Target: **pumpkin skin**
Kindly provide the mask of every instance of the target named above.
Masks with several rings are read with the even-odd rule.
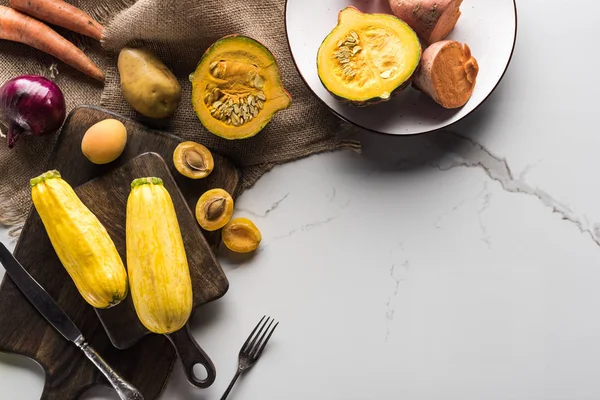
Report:
[[[363,13],[354,7],[347,7],[340,11],[337,25],[324,40],[321,44],[317,56],[317,67],[319,78],[326,89],[335,97],[340,100],[356,106],[364,106],[388,100],[394,95],[409,85],[412,76],[418,67],[422,51],[418,36],[407,24],[393,15],[376,13],[372,14]]]
[[[196,69],[190,76],[192,87],[192,103],[196,114],[205,128],[216,135],[229,140],[250,138],[260,132],[271,120],[277,112],[291,106],[291,96],[283,87],[277,62],[272,53],[263,45],[250,37],[239,35],[231,35],[218,40],[205,52]]]

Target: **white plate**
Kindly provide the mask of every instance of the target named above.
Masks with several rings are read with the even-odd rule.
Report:
[[[470,100],[464,107],[454,110],[443,109],[424,94],[409,87],[389,101],[366,107],[356,107],[342,103],[329,94],[320,81],[317,74],[316,59],[319,46],[328,33],[336,26],[338,12],[348,6],[354,6],[362,12],[380,12],[391,13],[387,0],[287,0],[285,17],[288,40],[294,61],[301,75],[311,90],[335,113],[342,118],[364,129],[387,134],[406,135],[430,132],[449,126],[468,115],[488,97],[499,83],[510,62],[516,40],[517,18],[515,0],[464,0],[461,7],[462,15],[448,39],[460,41],[468,44],[479,64],[480,70],[474,92]]]

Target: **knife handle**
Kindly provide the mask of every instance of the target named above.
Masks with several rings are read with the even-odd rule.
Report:
[[[144,400],[143,395],[132,385],[115,372],[88,343],[82,340],[80,343],[76,343],[80,349],[84,352],[87,357],[102,373],[107,379],[111,385],[116,391],[121,400]]]

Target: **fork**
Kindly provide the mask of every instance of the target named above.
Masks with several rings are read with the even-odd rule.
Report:
[[[251,333],[243,345],[239,353],[239,359],[238,368],[231,382],[220,400],[225,400],[229,394],[240,375],[247,370],[254,366],[264,349],[279,322],[277,322],[271,329],[271,327],[275,321],[272,317],[263,316],[263,317]]]

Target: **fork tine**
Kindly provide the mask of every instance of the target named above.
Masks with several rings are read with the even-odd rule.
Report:
[[[261,341],[260,346],[256,352],[255,356],[253,356],[257,359],[259,358],[263,351],[266,346],[267,343],[277,327],[279,323],[278,321],[273,327],[268,335],[264,341],[263,343],[261,338]],[[275,320],[271,321],[274,322],[274,321]]]
[[[261,329],[261,334],[257,335],[257,340],[256,345],[251,348],[249,355],[253,358],[258,351],[264,339],[267,335],[270,329],[272,324],[275,322],[274,319],[271,319],[267,326],[266,322],[265,324],[266,328],[263,334]]]
[[[241,349],[242,353],[245,350],[248,344],[254,335],[254,334],[262,323],[266,316],[263,316],[259,322],[251,333],[248,337],[246,341],[244,343]]]
[[[271,319],[271,317],[268,317],[262,325],[260,329],[254,337],[250,344],[246,349],[245,351],[249,354],[251,354],[255,348],[256,343],[257,341],[261,336],[264,329],[267,325]]]

